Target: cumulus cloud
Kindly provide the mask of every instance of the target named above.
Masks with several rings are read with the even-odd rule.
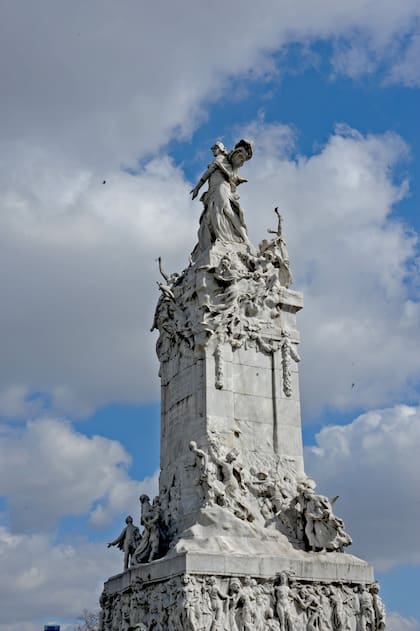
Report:
[[[389,43],[412,31],[412,24],[420,12],[419,0],[383,1],[379,15],[375,1],[360,0],[352,3],[320,0],[291,5],[289,1],[269,0],[263,13],[254,2],[231,3],[224,8],[222,21],[217,11],[188,0],[176,5],[158,2],[145,11],[137,2],[127,1],[123,8],[110,1],[72,4],[71,8],[46,0],[41,12],[30,2],[2,6],[0,68],[4,98],[0,128],[3,140],[0,149],[0,282],[2,289],[0,332],[3,342],[0,370],[0,414],[7,417],[36,416],[44,407],[60,413],[84,415],[111,401],[137,402],[157,397],[158,387],[152,335],[147,335],[156,299],[153,280],[157,275],[154,259],[161,253],[170,268],[182,268],[193,244],[199,207],[188,202],[189,186],[180,170],[163,154],[145,162],[137,178],[120,169],[121,163],[133,165],[178,135],[188,135],[204,114],[209,99],[231,96],[229,78],[271,71],[271,53],[290,42],[309,43],[329,36],[354,42],[354,32],[364,32],[376,50],[389,49]],[[388,356],[407,342],[419,313],[417,304],[394,292],[386,317],[378,293],[387,301],[391,287],[401,287],[406,258],[413,252],[413,240],[388,215],[405,190],[393,184],[390,172],[404,152],[403,143],[395,136],[356,138],[336,133],[322,152],[295,162],[285,155],[277,132],[267,129],[259,163],[266,170],[257,176],[265,192],[254,183],[255,194],[243,192],[250,213],[264,213],[274,198],[298,218],[303,228],[295,237],[291,219],[286,223],[294,262],[296,279],[311,301],[311,321],[323,324],[305,338],[307,375],[322,354],[328,369],[337,367],[339,351],[347,351],[346,338],[352,337],[352,360],[339,368],[339,380],[323,378],[303,381],[309,404],[377,404],[379,379],[388,366],[385,392],[388,397],[405,387],[413,374],[411,351],[402,371],[391,380]],[[342,310],[336,292],[340,274],[350,280]],[[371,385],[368,381],[379,363],[383,368]],[[337,227],[342,235],[333,242],[332,233]],[[340,265],[326,265],[327,254]],[[355,381],[358,401],[349,389]],[[304,312],[301,326],[310,328]],[[349,319],[349,307],[358,317]],[[256,131],[261,144],[265,133]]]
[[[28,535],[13,535],[5,527],[0,527],[0,554],[2,561],[2,569],[0,579],[1,630],[23,629],[27,631],[43,628],[43,624],[53,620],[78,618],[84,608],[96,609],[104,578],[120,571],[121,559],[111,552],[104,553],[103,544],[83,542],[76,544],[59,544],[44,534]]]
[[[415,88],[420,86],[420,71],[418,61],[420,54],[420,26],[415,30],[403,49],[403,53],[399,57],[392,65],[389,71],[387,80],[391,83],[397,84],[401,83],[409,87]]]
[[[29,140],[74,156],[84,164],[115,165],[151,151],[175,135],[188,134],[202,117],[204,101],[229,94],[230,84],[229,78],[270,66],[269,57],[272,52],[289,43],[314,41],[333,37],[353,40],[355,32],[361,32],[379,56],[389,49],[392,42],[411,30],[413,21],[420,16],[419,0],[397,3],[393,0],[382,0],[379,12],[376,0],[356,0],[349,2],[330,0],[303,0],[297,4],[288,0],[267,0],[263,11],[252,1],[234,1],[223,7],[223,16],[213,7],[187,0],[174,4],[159,0],[146,8],[134,0],[127,0],[122,6],[109,0],[94,0],[87,5],[81,0],[75,0],[70,7],[50,0],[44,0],[42,10],[28,0],[22,3],[6,3],[1,7],[0,72],[3,94],[1,132],[3,138]]]
[[[157,367],[154,357],[154,338],[149,332],[158,291],[154,282],[159,276],[156,259],[159,254],[169,266],[185,263],[193,242],[195,227],[189,210],[188,186],[181,171],[166,157],[150,160],[137,178],[122,171],[106,177],[105,184],[90,172],[74,168],[58,157],[53,170],[45,153],[40,150],[34,153],[10,153],[7,167],[0,162],[0,205],[2,209],[0,224],[0,280],[3,306],[0,316],[0,328],[3,344],[0,372],[0,413],[9,417],[35,414],[44,404],[60,413],[85,414],[101,404],[118,400],[138,401],[157,396]],[[9,177],[11,163],[16,174],[15,179]]]
[[[387,631],[420,631],[420,621],[413,618],[406,618],[395,612],[391,612],[387,617]]]
[[[127,473],[132,459],[118,442],[98,436],[88,437],[75,431],[69,423],[51,419],[28,423],[25,427],[3,427],[0,437],[0,494],[6,498],[11,528],[14,533],[53,527],[63,516],[90,514],[92,525],[103,526],[110,522],[114,516],[120,513],[129,514],[138,507],[138,498],[141,493],[155,494],[157,486],[157,474],[142,481],[132,480]]]
[[[320,492],[331,496],[340,493],[340,499],[336,505],[336,512],[344,518],[348,530],[354,538],[353,552],[373,562],[378,569],[386,570],[396,565],[420,563],[420,552],[412,545],[413,533],[417,532],[420,516],[420,505],[418,493],[418,481],[420,477],[420,466],[418,455],[420,448],[420,408],[402,405],[391,408],[371,411],[360,416],[346,426],[325,426],[316,437],[316,446],[306,448],[305,459],[307,472],[317,481]]]
[[[251,183],[242,187],[241,194],[253,240],[260,240],[262,226],[274,225],[273,207],[278,206],[284,211],[284,229],[295,279],[294,288],[304,291],[305,309],[297,316],[302,335],[301,379],[305,418],[317,414],[325,404],[344,409],[360,406],[372,407],[390,403],[412,394],[419,377],[417,347],[420,342],[418,323],[420,307],[413,281],[417,257],[418,236],[395,217],[394,211],[399,201],[407,194],[408,181],[395,181],[392,172],[408,158],[408,148],[399,136],[392,134],[363,136],[343,125],[339,126],[326,144],[311,156],[294,156],[293,151],[293,134],[285,126],[265,124],[262,120],[244,128],[243,133],[255,139],[255,158],[247,167]]]
[[[9,178],[9,169],[0,164],[1,203],[0,236],[0,279],[4,290],[0,322],[3,344],[0,372],[0,415],[14,417],[35,416],[44,406],[61,414],[83,415],[114,400],[134,403],[158,398],[157,362],[154,351],[154,337],[149,331],[157,296],[157,255],[162,255],[168,270],[182,269],[193,246],[201,204],[188,202],[189,184],[180,169],[164,154],[145,163],[137,177],[122,171],[98,180],[92,171],[79,169],[56,157],[54,174],[45,152],[25,155],[17,150],[9,156],[14,166],[15,178]],[[414,340],[418,340],[419,303],[410,282],[410,268],[415,258],[417,236],[394,217],[394,209],[407,192],[409,183],[394,181],[393,172],[408,157],[408,148],[398,135],[365,136],[340,125],[325,145],[309,156],[295,156],[295,131],[286,126],[265,124],[261,119],[235,134],[245,133],[255,139],[255,157],[247,167],[250,183],[242,187],[241,195],[252,238],[257,242],[264,236],[264,226],[273,225],[272,207],[279,205],[285,212],[285,229],[297,288],[305,292],[306,308],[298,317],[303,339],[302,386],[305,416],[316,414],[327,404],[344,408],[383,405],[410,394],[419,374]]]

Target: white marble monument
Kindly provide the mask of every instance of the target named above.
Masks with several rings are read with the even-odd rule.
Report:
[[[159,260],[162,282],[152,329],[158,329],[157,352],[160,363],[161,393],[161,467],[159,494],[153,501],[141,495],[141,533],[127,517],[127,526],[112,544],[124,550],[124,572],[107,580],[101,599],[101,631],[266,631],[376,631],[385,629],[385,614],[369,564],[343,551],[352,543],[341,519],[334,514],[333,501],[315,492],[315,482],[305,475],[302,448],[298,368],[300,359],[296,314],[303,306],[302,294],[290,289],[292,279],[280,215],[276,209],[278,228],[256,248],[250,243],[236,187],[246,181],[237,174],[241,166],[252,157],[252,143],[241,139],[229,153],[219,141],[212,148],[214,158],[192,192],[193,199],[207,182],[209,187],[200,198],[203,204],[197,244],[192,253],[189,266],[180,274],[166,275]]]

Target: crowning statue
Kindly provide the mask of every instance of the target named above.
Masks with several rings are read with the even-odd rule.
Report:
[[[140,530],[128,516],[126,529],[111,544],[124,550],[124,572],[107,580],[101,599],[101,631],[345,631],[384,631],[386,615],[370,565],[345,551],[352,542],[341,518],[335,515],[335,499],[316,493],[316,483],[305,474],[302,449],[298,368],[300,360],[296,314],[303,306],[302,293],[290,289],[292,278],[288,253],[283,234],[282,216],[276,207],[277,226],[256,248],[250,243],[237,189],[245,180],[237,172],[253,154],[252,142],[241,140],[229,152],[220,141],[212,145],[213,160],[191,192],[194,200],[207,182],[208,188],[201,196],[203,208],[199,223],[198,241],[183,272],[167,274],[159,257],[160,293],[152,328],[159,332],[156,349],[160,363],[161,395],[161,469],[158,494],[152,503],[147,495],[141,495]]]
[[[200,225],[198,235],[197,251],[204,251],[218,240],[227,243],[237,242],[242,243],[249,243],[246,226],[237,191],[237,186],[247,180],[238,177],[238,170],[248,160],[252,157],[252,143],[245,140],[240,140],[229,154],[225,149],[223,143],[218,142],[213,145],[212,151],[215,158],[201,177],[197,185],[191,192],[193,200],[197,195],[202,186],[208,181],[208,190],[202,195],[201,200],[204,205],[204,210],[200,219]]]

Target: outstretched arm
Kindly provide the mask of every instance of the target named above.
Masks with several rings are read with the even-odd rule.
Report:
[[[205,172],[204,172],[196,186],[189,192],[192,194],[192,199],[195,199],[197,197],[198,193],[201,188],[209,178],[211,174],[212,174],[216,167],[215,161],[209,165],[209,166]]]
[[[227,180],[231,181],[232,173],[221,161],[216,158],[209,166],[207,170],[204,172],[196,186],[190,192],[193,200],[197,196],[200,189],[209,178],[212,173],[217,169],[218,169],[223,173]]]
[[[159,255],[158,260],[159,270],[162,276],[165,280],[168,284],[169,282],[169,277],[165,272],[162,265],[162,260],[160,256]]]
[[[126,531],[125,527],[124,529],[121,533],[116,539],[111,542],[109,542],[107,546],[108,548],[114,546],[115,546],[123,542],[125,537]]]

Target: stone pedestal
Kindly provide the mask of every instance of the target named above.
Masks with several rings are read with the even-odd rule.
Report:
[[[127,528],[116,541],[131,558],[131,568],[107,581],[101,598],[102,612],[101,631],[117,631],[134,629],[180,631],[305,631],[373,631],[385,628],[384,613],[371,567],[358,558],[343,552],[352,542],[329,499],[315,492],[315,482],[305,476],[302,446],[298,368],[300,360],[296,313],[304,306],[301,293],[290,290],[291,274],[281,226],[273,239],[263,241],[257,250],[237,237],[230,242],[218,239],[204,247],[206,214],[202,215],[200,238],[189,267],[180,274],[165,275],[153,325],[159,332],[157,351],[160,362],[161,392],[161,470],[158,496],[151,502],[147,496],[141,496],[141,532]]]
[[[309,629],[358,631],[362,629],[383,629],[384,612],[373,577],[372,569],[363,561],[337,553],[327,554],[305,553],[289,558],[279,555],[268,556],[231,554],[227,549],[224,554],[196,552],[170,554],[164,559],[141,565],[109,579],[106,583],[102,598],[103,611],[102,624],[104,629],[182,631],[186,630],[249,631],[281,630],[302,631]]]

